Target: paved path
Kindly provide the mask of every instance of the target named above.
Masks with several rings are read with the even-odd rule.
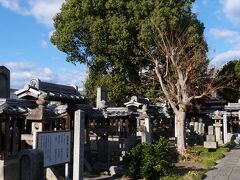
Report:
[[[226,153],[224,158],[214,167],[206,173],[206,175],[205,180],[240,180],[240,146],[238,145],[229,152]]]

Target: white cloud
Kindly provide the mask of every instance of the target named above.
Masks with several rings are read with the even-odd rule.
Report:
[[[85,82],[87,75],[86,70],[82,71],[77,70],[69,71],[71,70],[62,69],[56,76],[56,77],[55,81],[59,83],[59,84],[76,85],[80,87],[82,87],[84,82]]]
[[[26,14],[24,15],[28,14],[27,11],[24,7],[20,7],[20,1],[18,0],[0,0],[0,3],[3,7],[8,8],[13,11],[18,12],[16,13]]]
[[[30,14],[35,17],[38,21],[45,24],[49,26],[52,26],[53,22],[52,19],[56,13],[58,13],[62,4],[65,1],[63,0],[34,0],[30,1],[30,3],[31,8],[30,9]]]
[[[221,66],[225,64],[229,61],[240,58],[240,32],[234,31],[227,29],[223,29],[214,28],[210,29],[210,34],[216,39],[218,39],[222,41],[221,43],[224,44],[224,41],[231,44],[233,47],[232,49],[218,54],[214,57],[210,64],[214,66]]]
[[[209,63],[212,65],[217,66],[221,66],[232,60],[239,59],[240,59],[240,49],[238,50],[230,50],[219,54],[215,56],[211,62]]]
[[[239,24],[240,22],[240,0],[226,0],[224,1],[220,0],[220,2],[223,6],[223,10],[227,18],[232,22],[236,24]]]
[[[21,88],[32,78],[36,78],[36,77],[44,81],[51,81],[53,78],[53,74],[52,72],[49,68],[45,67],[41,68],[42,67],[37,67],[33,64],[28,62],[10,62],[4,65],[10,69],[11,75],[11,87],[14,88]]]
[[[32,16],[39,22],[49,27],[52,27],[53,23],[52,19],[55,14],[59,11],[63,2],[65,2],[65,0],[0,0],[0,4],[5,7],[8,8],[13,11],[24,15],[28,15]]]
[[[222,39],[232,44],[236,47],[240,47],[240,32],[234,31],[228,29],[224,29],[212,28],[211,30],[210,28],[210,33],[214,38],[218,39]]]
[[[11,77],[11,88],[17,88],[15,89],[23,88],[25,84],[29,82],[32,78],[38,78],[43,81],[66,85],[76,85],[82,88],[82,87],[87,75],[86,70],[83,71],[62,69],[60,72],[56,73],[53,72],[50,68],[46,67],[38,67],[35,65],[29,62],[10,62],[5,64],[6,67],[9,68]]]
[[[48,46],[48,44],[46,40],[42,40],[40,45],[41,45],[42,48],[47,48]]]

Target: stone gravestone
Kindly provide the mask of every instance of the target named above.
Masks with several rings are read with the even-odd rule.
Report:
[[[44,178],[43,156],[43,152],[37,149],[27,149],[25,150],[24,150],[20,157],[19,162],[19,179],[22,180],[43,180]]]
[[[0,66],[0,98],[9,98],[10,96],[10,71],[4,66]]]
[[[195,122],[194,125],[194,132],[198,134],[199,124],[199,122]]]
[[[96,106],[96,107],[101,109],[106,107],[106,103],[108,102],[108,93],[106,88],[104,87],[98,87],[97,90]]]
[[[199,120],[199,126],[198,133],[199,135],[203,135],[204,133],[204,124],[202,119],[200,117]]]
[[[204,147],[207,148],[215,149],[217,148],[217,144],[216,139],[214,133],[214,127],[212,126],[208,126],[208,135],[206,137],[206,141],[204,141]]]

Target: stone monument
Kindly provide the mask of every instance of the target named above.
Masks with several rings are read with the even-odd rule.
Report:
[[[217,145],[216,139],[214,133],[214,127],[212,126],[208,126],[208,135],[206,137],[206,141],[204,141],[204,146],[205,148],[216,149],[218,144]]]
[[[98,87],[97,89],[97,93],[96,106],[97,108],[102,109],[106,107],[106,103],[108,102],[108,95],[107,88],[103,87]]]

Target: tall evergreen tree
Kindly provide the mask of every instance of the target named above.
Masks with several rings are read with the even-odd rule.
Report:
[[[237,102],[240,97],[240,60],[233,60],[224,65],[222,69],[220,70],[219,75],[222,76],[228,76],[233,78],[234,80],[232,84],[228,86],[226,86],[222,89],[219,91],[219,95],[222,96],[223,99],[229,102]]]
[[[89,66],[90,70],[89,76],[86,84],[89,89],[97,84],[101,84],[108,83],[112,90],[121,95],[118,90],[123,89],[127,84],[128,92],[132,90],[142,94],[143,82],[148,82],[152,93],[155,89],[162,91],[176,115],[178,135],[177,140],[179,153],[185,155],[185,137],[184,126],[186,113],[192,100],[206,95],[211,92],[216,84],[211,79],[207,70],[208,61],[206,57],[207,45],[203,37],[204,25],[197,19],[195,14],[191,10],[194,0],[100,0],[67,0],[62,7],[61,11],[54,19],[55,31],[51,39],[52,43],[68,55],[67,60],[74,63],[78,62],[85,63]],[[158,87],[153,84],[150,80],[157,80]]]

